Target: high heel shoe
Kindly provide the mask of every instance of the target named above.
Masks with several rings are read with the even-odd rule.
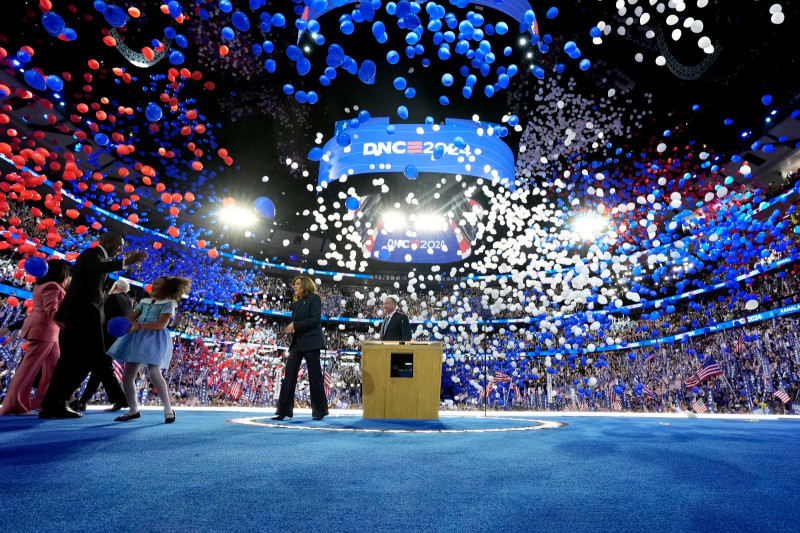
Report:
[[[165,414],[165,424],[169,424],[175,422],[176,418],[176,414],[174,410],[173,410],[171,414]]]
[[[273,417],[272,416],[271,420],[281,421],[288,417],[284,416],[286,415],[277,415]],[[290,416],[289,418],[291,418]]]
[[[126,422],[131,420],[140,418],[141,417],[141,413],[139,412],[135,412],[137,413],[131,414],[127,413],[121,416],[115,418],[114,421],[122,422]]]

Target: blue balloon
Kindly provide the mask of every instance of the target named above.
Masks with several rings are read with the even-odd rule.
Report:
[[[409,115],[408,110],[405,106],[399,106],[397,109],[397,113],[400,118],[404,120],[407,119]]]
[[[418,172],[417,168],[413,165],[407,165],[404,170],[404,173],[405,177],[412,180],[417,178],[418,176]]]
[[[584,71],[588,70],[591,66],[591,62],[587,59],[583,59],[579,64],[579,68]]]
[[[358,71],[358,76],[361,81],[366,84],[370,85],[375,83],[376,69],[376,64],[371,60],[366,60],[362,62],[362,63]]]
[[[285,27],[286,21],[285,17],[283,14],[277,13],[272,16],[272,17],[271,21],[272,25],[280,28]]]
[[[392,50],[391,50],[387,53],[386,58],[388,63],[391,64],[397,64],[399,60],[399,55],[396,51]]]
[[[108,136],[103,133],[99,133],[95,135],[94,139],[97,144],[103,146],[108,144],[109,140]]]
[[[557,8],[555,7],[550,7],[546,13],[546,17],[549,19],[553,19],[557,17],[559,12]]]
[[[168,59],[170,64],[175,65],[180,65],[184,62],[185,58],[182,52],[176,50],[172,50],[169,55]]]
[[[35,89],[42,91],[46,90],[46,81],[44,77],[39,72],[32,70],[28,70],[24,72],[23,77],[26,83]]]
[[[322,157],[324,153],[324,151],[319,147],[313,147],[309,152],[308,156],[310,160],[315,161],[319,161]]]
[[[273,203],[269,198],[265,197],[258,197],[254,203],[254,207],[256,212],[260,215],[265,218],[271,219],[275,217],[275,207]]]
[[[115,337],[121,337],[125,335],[128,331],[132,325],[130,321],[126,318],[121,316],[110,319],[107,325],[107,329],[110,334]]]
[[[103,13],[105,19],[108,24],[114,27],[118,28],[122,27],[126,24],[128,16],[125,10],[115,5],[109,5]]]
[[[390,257],[390,252],[385,248],[381,248],[378,253],[378,256],[380,260],[387,261]]]
[[[283,91],[286,95],[290,95],[294,92],[294,88],[293,85],[286,83],[283,87]]]
[[[245,14],[240,11],[237,11],[232,14],[231,20],[233,24],[238,30],[243,31],[248,31],[250,28],[250,23],[249,18]]]
[[[398,77],[393,80],[393,84],[394,88],[398,90],[402,90],[406,88],[407,84],[406,79],[402,77]]]
[[[346,147],[350,145],[352,141],[351,137],[346,133],[344,132],[340,132],[336,137],[337,144],[338,144],[343,147]]]
[[[348,210],[354,211],[356,210],[360,207],[360,203],[358,199],[359,198],[354,197],[351,196],[346,199],[345,204]]]
[[[33,256],[26,259],[24,264],[24,268],[27,273],[37,278],[44,276],[48,270],[48,265],[46,261],[39,257]]]
[[[57,38],[61,34],[65,27],[65,23],[62,17],[54,12],[50,11],[43,14],[41,20],[44,27],[49,34]]]
[[[286,53],[287,57],[293,61],[297,62],[304,57],[302,50],[298,46],[294,45],[289,45],[286,49]]]
[[[761,100],[764,105],[770,105],[772,101],[772,96],[770,95],[764,95]]]
[[[161,119],[163,113],[161,108],[156,104],[151,102],[146,105],[145,111],[145,116],[149,122],[155,122]]]
[[[167,4],[169,15],[174,18],[178,18],[182,12],[182,8],[179,2],[172,0]]]
[[[311,68],[311,64],[309,59],[303,57],[298,61],[296,65],[296,69],[299,75],[304,76],[309,72]]]

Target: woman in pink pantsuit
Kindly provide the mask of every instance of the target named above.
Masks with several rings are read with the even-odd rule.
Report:
[[[54,259],[48,262],[48,270],[45,275],[37,279],[32,298],[33,300],[32,311],[25,321],[19,334],[29,342],[24,357],[15,373],[9,386],[0,411],[1,415],[14,414],[21,415],[29,413],[31,409],[39,409],[47,389],[60,354],[59,343],[59,331],[64,326],[53,319],[65,295],[65,287],[70,277],[71,265],[64,260]],[[42,372],[35,399],[31,400],[31,390],[33,382],[40,368]]]

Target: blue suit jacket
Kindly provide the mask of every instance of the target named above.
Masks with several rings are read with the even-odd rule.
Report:
[[[295,349],[302,352],[317,350],[323,350],[325,347],[325,343],[323,331],[321,324],[321,300],[320,296],[316,294],[312,294],[301,299],[295,302],[292,314],[292,322],[294,326],[294,332],[290,347],[290,350]]]

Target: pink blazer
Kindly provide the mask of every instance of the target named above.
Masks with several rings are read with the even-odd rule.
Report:
[[[31,314],[25,320],[20,335],[29,341],[33,339],[57,342],[59,338],[59,332],[63,324],[56,322],[53,318],[63,299],[66,291],[61,285],[55,282],[49,282],[35,286],[32,297],[33,301]]]

